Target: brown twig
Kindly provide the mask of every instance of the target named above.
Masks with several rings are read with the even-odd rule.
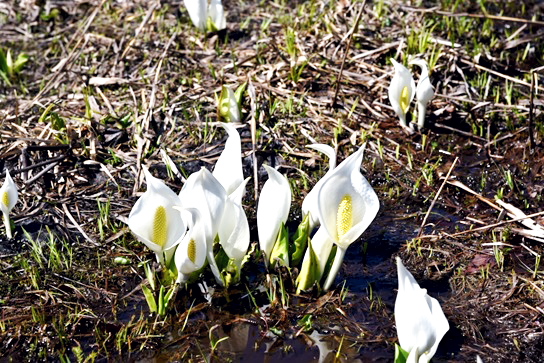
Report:
[[[357,15],[353,28],[351,29],[351,33],[349,37],[345,52],[342,61],[340,70],[338,76],[334,96],[332,102],[332,107],[335,108],[337,98],[339,91],[343,71],[346,60],[347,55],[350,49],[353,35],[358,27],[364,8],[366,4],[366,0],[362,4],[358,14]]]
[[[454,168],[459,158],[457,157],[456,157],[448,171],[446,176],[444,180],[427,211],[427,212],[425,216],[419,229],[417,237],[421,236],[423,229],[432,210],[440,194],[448,180],[450,175]]]
[[[486,67],[484,67],[473,62],[469,60],[460,58],[459,61],[468,65],[470,65],[476,68],[487,72],[497,76],[513,82],[516,83],[524,85],[531,88],[531,84],[527,82],[511,76],[498,72]],[[536,89],[540,91],[544,92],[544,88],[536,86],[535,87]]]
[[[538,216],[544,215],[544,211],[540,211],[542,212],[538,212],[521,217],[508,220],[506,220],[476,228],[458,232],[449,235],[450,237],[454,237],[456,236],[479,231],[485,230],[499,226],[528,219]]]
[[[521,23],[533,25],[544,26],[544,22],[540,21],[504,16],[485,14],[476,14],[464,12],[460,13],[455,13],[447,11],[439,10],[436,8],[426,9],[403,6],[402,8],[410,11],[428,13],[436,14],[451,17],[468,17],[494,20]]]
[[[534,103],[535,83],[535,79],[536,75],[533,70],[530,72],[531,80],[530,96],[529,105],[529,114],[528,127],[530,146],[531,152],[533,152],[535,147],[535,143],[533,131],[533,127],[534,107]]]
[[[256,112],[256,97],[255,88],[253,84],[249,78],[248,83],[248,92],[250,100],[251,114],[250,113],[251,118],[250,123],[251,131],[252,153],[253,170],[254,178],[254,195],[255,201],[257,201],[258,195],[258,168],[256,154],[256,131],[257,127]]]

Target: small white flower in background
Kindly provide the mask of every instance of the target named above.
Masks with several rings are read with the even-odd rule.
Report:
[[[188,230],[184,237],[179,244],[175,253],[174,259],[178,275],[176,282],[181,283],[186,282],[192,273],[202,268],[206,260],[207,254],[207,246],[205,232],[200,212],[196,209],[192,208],[184,209],[177,208],[180,214],[187,222],[188,226]]]
[[[194,208],[199,210],[204,227],[207,246],[207,256],[210,267],[218,284],[223,285],[223,282],[213,254],[213,246],[224,211],[227,194],[223,187],[207,168],[201,168],[201,170],[190,175],[180,192],[179,197],[184,208]]]
[[[218,100],[218,112],[221,118],[228,122],[239,123],[241,119],[240,110],[239,104],[234,91],[228,86],[223,86]]]
[[[221,30],[226,28],[226,20],[221,0],[212,0],[208,6],[208,0],[184,0],[185,6],[194,25],[201,30],[204,31],[208,30],[215,31]]]
[[[11,222],[10,224],[9,214],[15,205],[18,201],[18,192],[17,187],[12,178],[10,174],[8,169],[6,167],[6,176],[3,184],[0,190],[0,208],[3,214],[3,220],[6,231],[7,238],[10,239],[12,238]]]
[[[243,173],[241,153],[241,142],[239,133],[233,125],[229,123],[221,123],[221,126],[227,131],[228,135],[227,141],[225,143],[225,147],[214,167],[212,174],[219,182],[223,187],[228,195],[229,195],[239,188],[240,185],[244,182]]]
[[[434,355],[442,338],[449,329],[449,324],[444,314],[438,301],[427,294],[426,289],[422,289],[412,275],[405,267],[402,263],[401,259],[396,257],[398,276],[398,291],[394,309],[395,321],[400,347],[409,354],[407,362],[411,362],[427,363]]]
[[[409,62],[410,65],[418,65],[421,69],[421,74],[417,84],[416,91],[416,100],[418,107],[418,128],[421,130],[424,126],[425,120],[425,116],[427,105],[434,96],[434,90],[430,82],[428,66],[426,61],[422,59],[417,58]]]
[[[393,109],[398,116],[403,127],[408,128],[406,120],[406,115],[415,93],[415,82],[410,71],[404,66],[391,58],[391,61],[394,67],[395,72],[388,89],[388,96]]]
[[[137,200],[130,213],[128,219],[128,226],[137,238],[155,253],[159,262],[168,265],[175,251],[175,247],[184,235],[186,231],[186,225],[179,212],[173,207],[181,207],[181,203],[177,195],[162,181],[152,176],[150,172],[144,166],[143,170],[145,175],[147,186],[146,192]]]
[[[289,213],[292,195],[289,183],[286,177],[273,168],[267,165],[263,165],[268,173],[269,178],[265,183],[260,193],[257,210],[257,224],[260,249],[264,252],[267,266],[270,261],[271,253],[281,228],[286,221]]]
[[[311,232],[318,224],[319,220],[317,214],[317,197],[318,191],[321,186],[325,181],[331,174],[336,165],[336,152],[331,146],[323,144],[313,144],[306,147],[312,148],[325,154],[329,159],[329,169],[325,175],[317,182],[304,199],[302,204],[302,208],[303,216],[310,214],[310,221],[309,228]]]
[[[321,227],[325,229],[329,237],[338,247],[332,267],[324,285],[324,291],[328,290],[340,268],[346,251],[350,244],[357,240],[368,227],[377,215],[379,208],[379,201],[375,192],[360,171],[364,148],[362,147],[346,159],[337,167],[333,171],[322,185],[318,192],[317,212]]]

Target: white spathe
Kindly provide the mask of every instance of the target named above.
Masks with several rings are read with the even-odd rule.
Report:
[[[233,125],[229,123],[221,123],[221,126],[228,132],[228,137],[225,143],[225,147],[216,163],[212,174],[219,182],[223,186],[228,196],[236,190],[244,182],[241,153],[241,142],[239,133]]]
[[[175,253],[174,259],[178,275],[176,282],[181,283],[186,282],[190,275],[194,272],[202,268],[206,260],[207,254],[207,248],[205,232],[200,212],[196,209],[192,208],[180,209],[179,212],[187,222],[188,226],[188,230],[184,237],[179,244]]]
[[[359,238],[375,218],[379,210],[379,201],[375,192],[360,171],[364,148],[362,147],[346,159],[336,168],[324,182],[318,192],[318,204],[317,208],[319,221],[331,239],[338,247],[332,267],[324,285],[325,290],[329,289],[341,265],[346,251],[350,244]]]
[[[260,249],[265,253],[267,263],[280,230],[281,224],[286,222],[289,213],[292,195],[289,183],[286,177],[273,168],[267,165],[263,165],[268,173],[269,178],[265,183],[260,193],[257,210],[257,224]]]
[[[221,30],[226,28],[226,19],[223,6],[221,0],[211,0],[208,9],[208,15],[217,30]]]
[[[393,109],[398,116],[403,127],[407,128],[406,115],[415,93],[415,82],[410,71],[404,66],[391,58],[391,61],[394,67],[395,72],[388,89],[388,96]]]
[[[18,192],[17,187],[10,174],[8,169],[6,167],[6,176],[4,182],[0,188],[0,210],[2,211],[4,224],[6,229],[6,234],[9,240],[12,238],[11,223],[10,225],[9,215],[11,211],[14,207],[18,200]]]
[[[433,97],[435,93],[429,78],[429,72],[427,63],[424,59],[417,58],[409,62],[409,64],[419,66],[421,69],[421,74],[417,84],[416,91],[416,100],[418,107],[418,128],[421,130],[424,126],[426,109],[428,104]]]
[[[162,181],[157,178],[153,177],[147,168],[143,167],[147,185],[147,190],[136,202],[131,211],[128,218],[128,226],[137,238],[155,253],[160,263],[169,263],[173,255],[176,244],[180,242],[186,231],[186,225],[180,214],[174,207],[181,207],[181,203],[178,196]]]
[[[208,13],[208,7],[207,0],[184,0],[185,6],[194,25],[201,30],[204,31],[206,30]]]
[[[203,167],[201,170],[190,175],[180,192],[179,197],[184,208],[194,208],[199,210],[204,227],[207,246],[208,262],[216,280],[219,284],[223,284],[213,253],[213,246],[224,211],[227,194],[223,187],[210,171]]]
[[[336,165],[336,154],[335,150],[331,146],[323,144],[313,144],[306,147],[312,148],[325,154],[329,159],[329,169],[325,175],[318,181],[306,196],[303,201],[302,206],[303,217],[309,213],[310,217],[309,230],[312,231],[319,223],[318,215],[317,210],[317,195],[319,190],[321,186],[325,181],[331,174]]]
[[[402,349],[410,353],[410,359],[415,362],[426,363],[433,357],[441,340],[449,329],[449,324],[444,314],[438,301],[427,294],[426,289],[422,289],[412,275],[405,267],[399,257],[396,258],[398,277],[398,291],[394,309],[395,321],[399,343]]]
[[[221,222],[219,225],[218,233],[220,243],[228,257],[234,260],[239,269],[249,247],[250,239],[250,232],[247,217],[240,202],[248,180],[249,178],[242,182],[237,191],[229,195],[226,200],[225,208]]]
[[[221,0],[212,0],[208,6],[208,0],[184,0],[185,6],[194,25],[202,31],[207,31],[208,17],[217,31],[218,30],[226,29],[226,20],[223,6]]]

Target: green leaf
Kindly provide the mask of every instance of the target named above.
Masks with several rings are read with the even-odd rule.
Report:
[[[6,55],[3,49],[0,49],[0,71],[4,73],[6,77],[9,72]]]
[[[310,221],[310,217],[309,212],[301,222],[298,227],[296,232],[293,237],[293,242],[291,246],[291,266],[298,266],[301,262],[308,244],[309,236]]]
[[[328,259],[321,277],[328,276],[328,274],[329,274],[337,252],[337,246],[338,245],[334,244],[329,255]]]
[[[283,222],[282,222],[278,236],[270,256],[270,264],[273,268],[278,260],[280,264],[289,267],[289,238],[288,231]]]
[[[160,316],[164,316],[165,314],[166,309],[165,302],[165,298],[164,293],[165,295],[165,290],[164,286],[161,285],[160,289],[159,289],[158,308],[158,313]]]
[[[151,312],[157,312],[157,306],[154,295],[151,289],[150,289],[146,286],[142,284],[141,287],[147,302],[149,308]]]
[[[211,17],[208,17],[206,27],[209,32],[216,32],[218,31],[217,27],[213,21]]]
[[[243,95],[247,88],[247,82],[245,82],[239,86],[234,93],[239,108],[241,109],[243,97]]]
[[[150,285],[152,290],[155,291],[156,289],[155,278],[155,274],[151,267],[149,263],[149,260],[147,260],[140,263],[143,265],[146,277]]]
[[[11,86],[11,82],[10,82],[8,77],[6,73],[5,72],[0,70],[0,78],[2,78],[8,86]]]
[[[403,349],[397,344],[395,344],[395,354],[394,363],[406,363],[409,353]]]
[[[23,53],[20,54],[19,54],[13,66],[13,73],[19,73],[27,62],[28,62],[29,58],[29,57],[27,54]]]
[[[159,310],[159,315],[163,316],[165,315],[167,311],[174,294],[177,290],[177,287],[173,284],[165,295],[164,293],[165,289],[163,285],[161,288],[159,298],[160,309]]]
[[[316,255],[313,249],[310,241],[308,245],[308,253],[309,259],[304,259],[301,268],[300,272],[296,280],[297,289],[296,291],[298,295],[301,291],[310,289],[316,283],[318,283],[321,277],[319,271],[319,263]]]
[[[309,314],[305,315],[297,322],[297,325],[303,328],[305,332],[309,332],[309,331],[313,330],[313,315]]]
[[[219,251],[215,257],[216,262],[220,271],[221,276],[226,288],[227,288],[233,284],[239,282],[241,276],[240,271],[240,267],[237,266],[234,259],[229,258],[222,246]]]

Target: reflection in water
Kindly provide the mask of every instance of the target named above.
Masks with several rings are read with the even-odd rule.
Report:
[[[242,354],[246,349],[248,345],[249,334],[251,325],[246,323],[241,324],[233,325],[230,330],[229,334],[225,333],[223,326],[219,328],[215,331],[218,333],[218,339],[225,337],[228,339],[222,341],[219,345],[218,350],[220,351],[229,352],[235,355]]]
[[[325,335],[318,333],[315,329],[309,336],[310,340],[311,339],[315,346],[317,346],[319,350],[319,358],[318,363],[324,363],[331,352],[331,350],[328,343],[321,338],[325,337]]]

